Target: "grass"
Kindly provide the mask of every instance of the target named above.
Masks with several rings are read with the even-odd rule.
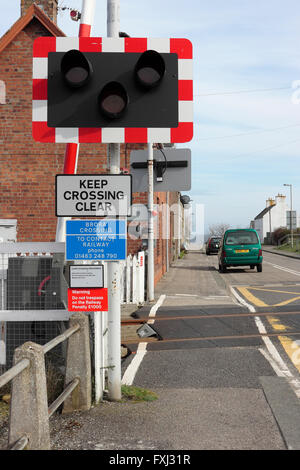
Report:
[[[50,362],[46,365],[47,392],[48,402],[49,406],[62,392],[64,388],[64,377],[62,373]]]
[[[133,386],[122,385],[121,390],[123,399],[124,399],[135,402],[149,401],[153,401],[157,399],[159,397],[153,392],[139,387]]]
[[[289,244],[287,244],[280,246],[276,248],[277,250],[291,252],[296,253],[300,253],[300,247],[298,243],[295,243],[293,247]]]
[[[0,401],[0,425],[4,419],[5,420],[8,417],[9,413],[9,404],[1,400]]]

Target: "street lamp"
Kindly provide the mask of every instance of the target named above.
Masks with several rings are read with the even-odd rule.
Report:
[[[292,214],[292,184],[284,184],[282,185],[290,187],[290,224],[291,242],[291,246],[293,249],[293,231]]]

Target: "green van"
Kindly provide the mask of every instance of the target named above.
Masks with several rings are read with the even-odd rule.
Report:
[[[228,229],[224,234],[218,256],[219,272],[225,272],[227,267],[234,266],[249,266],[252,270],[256,266],[258,272],[262,272],[262,262],[263,260],[261,244],[256,230],[252,229]]]

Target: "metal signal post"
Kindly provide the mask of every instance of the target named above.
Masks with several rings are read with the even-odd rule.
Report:
[[[108,318],[108,344],[107,359],[108,395],[111,400],[121,400],[121,316],[120,293],[120,266],[119,262],[111,261],[107,263],[108,303],[109,307]],[[120,22],[119,17],[119,0],[107,0],[107,37],[119,37]],[[120,173],[120,144],[114,143],[108,145],[108,171],[112,174],[116,174]]]

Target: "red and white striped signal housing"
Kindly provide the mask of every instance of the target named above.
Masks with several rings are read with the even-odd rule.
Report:
[[[41,142],[64,143],[147,143],[155,142],[170,143],[180,143],[189,142],[193,136],[193,103],[192,44],[188,39],[176,38],[99,38],[81,37],[77,38],[59,37],[41,37],[35,40],[33,47],[33,86],[32,131],[34,140]]]

